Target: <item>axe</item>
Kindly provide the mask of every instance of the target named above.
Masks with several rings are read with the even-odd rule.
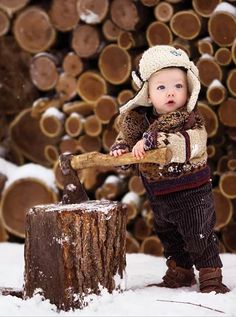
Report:
[[[117,166],[145,163],[154,163],[162,165],[165,165],[169,163],[172,157],[171,150],[165,148],[156,149],[147,151],[142,159],[138,159],[133,156],[131,152],[129,152],[117,157],[112,156],[109,154],[105,154],[97,152],[91,152],[78,155],[68,154],[65,153],[60,155],[59,160],[61,170],[63,177],[64,188],[62,198],[62,203],[65,204],[80,203],[89,199],[79,179],[76,171],[82,169],[90,168],[100,166],[100,167]]]

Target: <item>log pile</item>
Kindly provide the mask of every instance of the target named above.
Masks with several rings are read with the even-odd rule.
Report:
[[[39,203],[55,203],[61,200],[63,185],[58,160],[60,153],[84,154],[96,151],[107,154],[118,133],[117,118],[120,106],[135,94],[137,88],[131,79],[130,72],[137,67],[142,52],[149,46],[160,44],[170,44],[185,50],[191,57],[199,68],[202,87],[199,100],[199,106],[207,122],[209,163],[212,170],[212,180],[217,216],[216,232],[220,239],[223,252],[236,252],[236,162],[236,99],[236,39],[236,22],[235,1],[211,0],[207,1],[149,0],[134,1],[130,0],[33,0],[20,0],[8,1],[0,0],[0,59],[1,81],[0,108],[0,156],[6,161],[19,167],[32,163],[51,170],[54,176],[54,182],[58,192],[44,186],[40,187],[40,175],[32,179],[26,174],[7,187],[7,180],[9,176],[4,168],[0,168],[1,219],[0,224],[0,241],[6,240],[9,234],[17,238],[25,238],[24,226],[26,210]],[[152,212],[140,180],[135,170],[125,172],[113,166],[84,168],[77,173],[90,199],[108,199],[112,201],[125,201],[128,207],[126,251],[162,255],[163,250],[160,241],[155,237]],[[31,200],[23,199],[22,192]]]

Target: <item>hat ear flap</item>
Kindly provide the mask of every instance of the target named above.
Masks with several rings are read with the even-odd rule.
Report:
[[[143,83],[143,84],[139,91],[137,92],[135,96],[126,103],[119,109],[121,113],[125,111],[131,110],[139,106],[146,106],[148,107],[152,105],[149,103],[148,102],[148,83],[147,81]]]
[[[142,88],[141,87],[143,83],[141,79],[138,75],[136,71],[132,71],[132,73],[131,73],[133,81],[134,81],[138,88]]]
[[[197,102],[199,93],[201,87],[200,82],[197,76],[190,70],[188,70],[187,73],[187,77],[188,85],[190,93],[190,97],[187,104],[187,111],[190,112],[193,110]]]

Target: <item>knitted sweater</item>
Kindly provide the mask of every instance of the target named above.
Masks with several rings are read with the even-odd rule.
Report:
[[[130,152],[139,139],[144,139],[144,149],[148,150],[156,148],[169,147],[172,152],[172,158],[170,163],[164,166],[153,163],[142,163],[138,164],[138,168],[146,183],[150,184],[156,195],[164,194],[181,190],[197,187],[209,181],[210,177],[210,171],[207,165],[207,153],[206,149],[207,137],[207,133],[204,125],[204,121],[198,110],[194,110],[190,114],[183,108],[171,113],[162,115],[154,114],[152,108],[141,106],[121,114],[118,119],[119,133],[114,144],[112,145],[111,150],[127,148]]]

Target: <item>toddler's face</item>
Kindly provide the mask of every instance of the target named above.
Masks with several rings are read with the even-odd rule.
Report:
[[[149,102],[151,102],[159,114],[163,114],[171,112],[176,110],[180,108],[186,104],[188,97],[188,93],[187,80],[186,73],[182,70],[178,68],[166,68],[168,69],[163,69],[152,75],[149,80]]]

